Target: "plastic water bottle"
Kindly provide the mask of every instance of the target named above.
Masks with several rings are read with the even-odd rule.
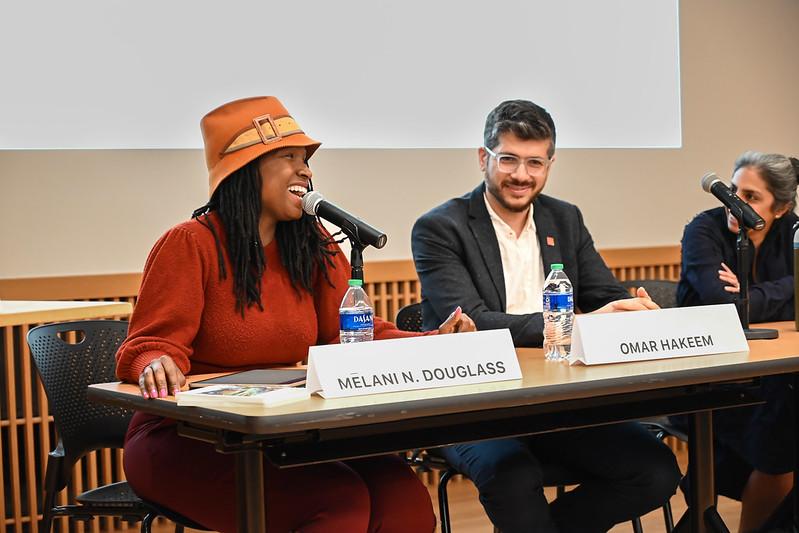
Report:
[[[544,283],[543,294],[544,340],[543,345],[547,361],[564,359],[570,354],[572,329],[574,314],[573,286],[563,270],[563,264],[551,264],[551,270]]]
[[[373,340],[374,329],[373,322],[374,311],[370,301],[362,286],[363,281],[359,279],[350,279],[348,283],[349,287],[340,306],[340,340],[341,344],[368,341]]]

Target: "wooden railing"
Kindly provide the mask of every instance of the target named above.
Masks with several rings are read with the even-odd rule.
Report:
[[[661,246],[659,247],[615,249],[600,250],[600,253],[616,278],[620,281],[643,279],[658,279],[679,281],[681,259],[679,246]]]
[[[0,298],[11,300],[107,300],[135,302],[141,278],[140,273],[112,274],[38,278],[0,279]],[[374,306],[376,315],[392,321],[401,307],[420,300],[421,290],[412,259],[369,262],[364,267],[365,286]],[[600,254],[619,281],[635,279],[656,279],[679,280],[680,252],[679,246],[655,247],[600,250]]]
[[[26,341],[27,331],[36,324],[0,328],[0,463],[0,533],[36,533],[41,515],[39,504],[44,467],[48,453],[55,442],[54,428],[42,386],[32,368]],[[8,300],[106,300],[135,302],[141,274],[94,275],[0,280],[0,298]],[[420,300],[420,287],[412,260],[369,262],[365,266],[366,289],[374,305],[376,315],[392,321],[400,308]],[[678,246],[606,250],[600,252],[618,280],[643,279],[679,279],[680,250]],[[82,491],[115,480],[123,479],[120,451],[103,450],[92,454],[76,466],[72,483],[60,496],[60,502],[64,503]],[[77,531],[97,531],[111,529],[110,521],[95,521],[88,526],[78,525]]]

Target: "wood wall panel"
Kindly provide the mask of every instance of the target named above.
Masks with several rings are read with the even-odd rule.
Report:
[[[55,442],[54,427],[42,386],[33,369],[25,339],[29,329],[37,324],[0,328],[0,488],[0,533],[37,533],[40,517],[41,483],[48,453]],[[141,278],[139,273],[116,274],[0,280],[0,298],[10,300],[98,300],[135,302]],[[369,262],[364,267],[366,290],[372,300],[377,316],[393,321],[400,307],[420,301],[420,287],[412,260]],[[680,250],[678,246],[604,250],[599,252],[618,280],[643,279],[662,279],[677,280],[679,276]],[[123,478],[121,450],[95,452],[76,465],[73,483],[59,495],[59,503],[66,503],[83,490]],[[88,526],[78,524],[74,531],[105,531],[124,527],[118,521],[96,520]],[[65,518],[57,521],[60,532],[68,530]]]
[[[680,246],[662,246],[660,247],[617,249],[600,250],[600,253],[608,266],[617,278],[621,281],[637,279],[661,279],[678,281],[680,272]]]

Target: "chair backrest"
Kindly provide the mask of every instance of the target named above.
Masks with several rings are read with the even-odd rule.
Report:
[[[398,311],[395,323],[400,330],[408,331],[421,332],[422,330],[422,303],[414,303],[403,307]]]
[[[128,322],[109,320],[93,320],[50,324],[30,329],[27,339],[35,366],[42,381],[65,458],[64,468],[68,470],[85,454],[96,449],[122,447],[132,411],[87,401],[87,388],[90,384],[115,381],[115,353],[127,334]],[[71,343],[61,339],[69,332],[76,332],[78,342]],[[61,477],[64,486],[70,476],[66,473]]]
[[[676,297],[677,293],[677,282],[669,280],[649,279],[644,280],[627,280],[620,283],[632,293],[639,287],[643,287],[648,293],[653,301],[658,304],[661,308],[670,308],[677,307]]]

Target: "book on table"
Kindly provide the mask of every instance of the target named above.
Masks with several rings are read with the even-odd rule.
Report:
[[[257,369],[235,372],[198,381],[194,381],[189,384],[189,388],[195,388],[204,387],[212,385],[233,385],[244,386],[267,385],[273,387],[299,387],[305,385],[306,379],[306,370],[299,368],[270,368],[268,369]]]
[[[191,406],[215,408],[247,406],[257,406],[272,407],[309,398],[308,390],[304,387],[293,387],[262,385],[229,385],[221,384],[198,388],[183,392],[177,393],[177,405],[182,406]]]

